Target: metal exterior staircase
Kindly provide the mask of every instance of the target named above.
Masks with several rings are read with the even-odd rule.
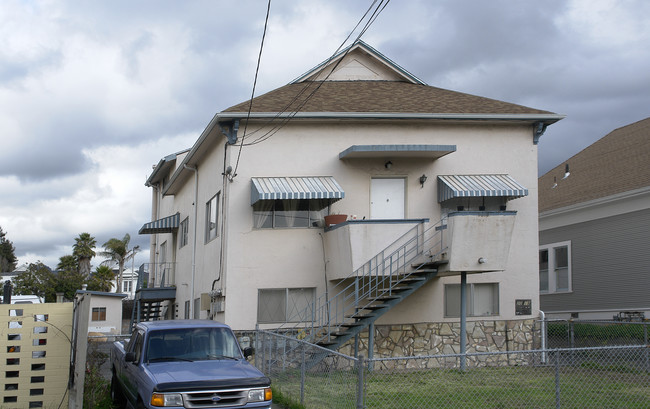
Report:
[[[176,289],[167,282],[169,279],[169,272],[174,265],[165,262],[163,266],[159,266],[161,271],[159,275],[154,272],[152,283],[152,287],[143,285],[148,282],[149,272],[145,270],[145,265],[141,266],[138,272],[138,279],[135,296],[130,328],[131,330],[137,322],[159,320],[162,318],[164,310],[163,301],[172,301],[175,299]]]
[[[439,255],[445,251],[443,244],[443,232],[446,227],[446,219],[429,225],[422,223],[414,227],[347,277],[335,284],[330,284],[327,293],[321,296],[305,310],[298,313],[295,317],[311,317],[310,321],[298,320],[291,326],[285,324],[278,331],[295,333],[309,342],[322,346],[331,350],[336,350],[367,328],[380,317],[438,275],[438,266],[447,262],[438,260]],[[312,360],[313,365],[322,358],[314,356]]]

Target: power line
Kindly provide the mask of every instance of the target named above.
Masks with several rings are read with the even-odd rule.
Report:
[[[318,85],[300,103],[297,108],[293,110],[284,118],[282,118],[281,122],[269,130],[252,142],[245,144],[243,138],[240,147],[247,146],[251,146],[265,141],[275,134],[289,122],[306,104],[329,78],[343,60],[351,48],[350,46],[338,60],[323,80],[317,81]],[[390,0],[381,0],[355,39],[353,43],[357,42],[368,29],[372,25],[387,6]],[[264,127],[274,122],[294,104],[314,83],[308,82],[286,105],[283,109],[267,122],[261,125],[259,129],[250,134],[256,133]],[[374,0],[370,6],[345,39],[332,55],[326,61],[322,66],[325,67],[335,58],[341,49],[373,9],[378,0]],[[248,121],[250,114],[251,101],[249,105],[249,112]]]
[[[251,97],[249,104],[248,111],[241,142],[234,171],[233,172],[233,177],[236,176],[239,163],[243,147],[250,116],[252,108],[253,102],[259,70],[264,43],[268,25],[268,21],[270,13],[271,4],[271,0],[268,0],[264,28],[257,63]]]

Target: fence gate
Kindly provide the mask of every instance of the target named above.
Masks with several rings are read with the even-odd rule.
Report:
[[[3,382],[0,388],[0,408],[68,408],[68,374],[70,370],[70,357],[73,317],[73,303],[49,304],[0,304],[0,349],[4,356],[1,361]]]

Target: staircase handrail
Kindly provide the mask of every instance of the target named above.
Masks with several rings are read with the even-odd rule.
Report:
[[[358,311],[368,306],[368,302],[361,304],[362,300],[375,299],[382,296],[392,295],[392,290],[415,271],[420,270],[427,262],[422,263],[412,271],[407,271],[407,266],[421,256],[426,255],[432,260],[444,252],[443,233],[446,226],[446,217],[426,228],[424,222],[416,225],[345,278],[340,281],[296,316],[300,319],[292,322],[292,329],[299,331],[311,342],[327,339],[333,331],[338,329]],[[289,329],[286,324],[278,328],[284,330]],[[328,295],[334,291],[333,297]]]

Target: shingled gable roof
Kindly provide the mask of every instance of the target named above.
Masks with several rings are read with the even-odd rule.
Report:
[[[333,58],[317,66],[289,84],[254,98],[251,111],[251,118],[275,116],[279,113],[293,116],[297,112],[296,118],[307,117],[330,117],[339,115],[349,117],[384,117],[446,119],[493,119],[520,120],[550,124],[562,119],[563,115],[496,100],[429,86],[363,42],[357,42]],[[346,81],[337,80],[313,81],[324,77],[323,73],[334,67],[334,75],[341,68],[336,65],[338,61],[353,53],[363,54],[363,58],[383,68],[392,80],[368,80]],[[250,103],[246,101],[219,112],[218,117],[223,119],[246,117]]]
[[[650,187],[650,117],[613,131],[545,174],[538,179],[539,197],[539,211],[543,212],[643,188]],[[569,164],[570,175],[564,180],[565,164]]]

